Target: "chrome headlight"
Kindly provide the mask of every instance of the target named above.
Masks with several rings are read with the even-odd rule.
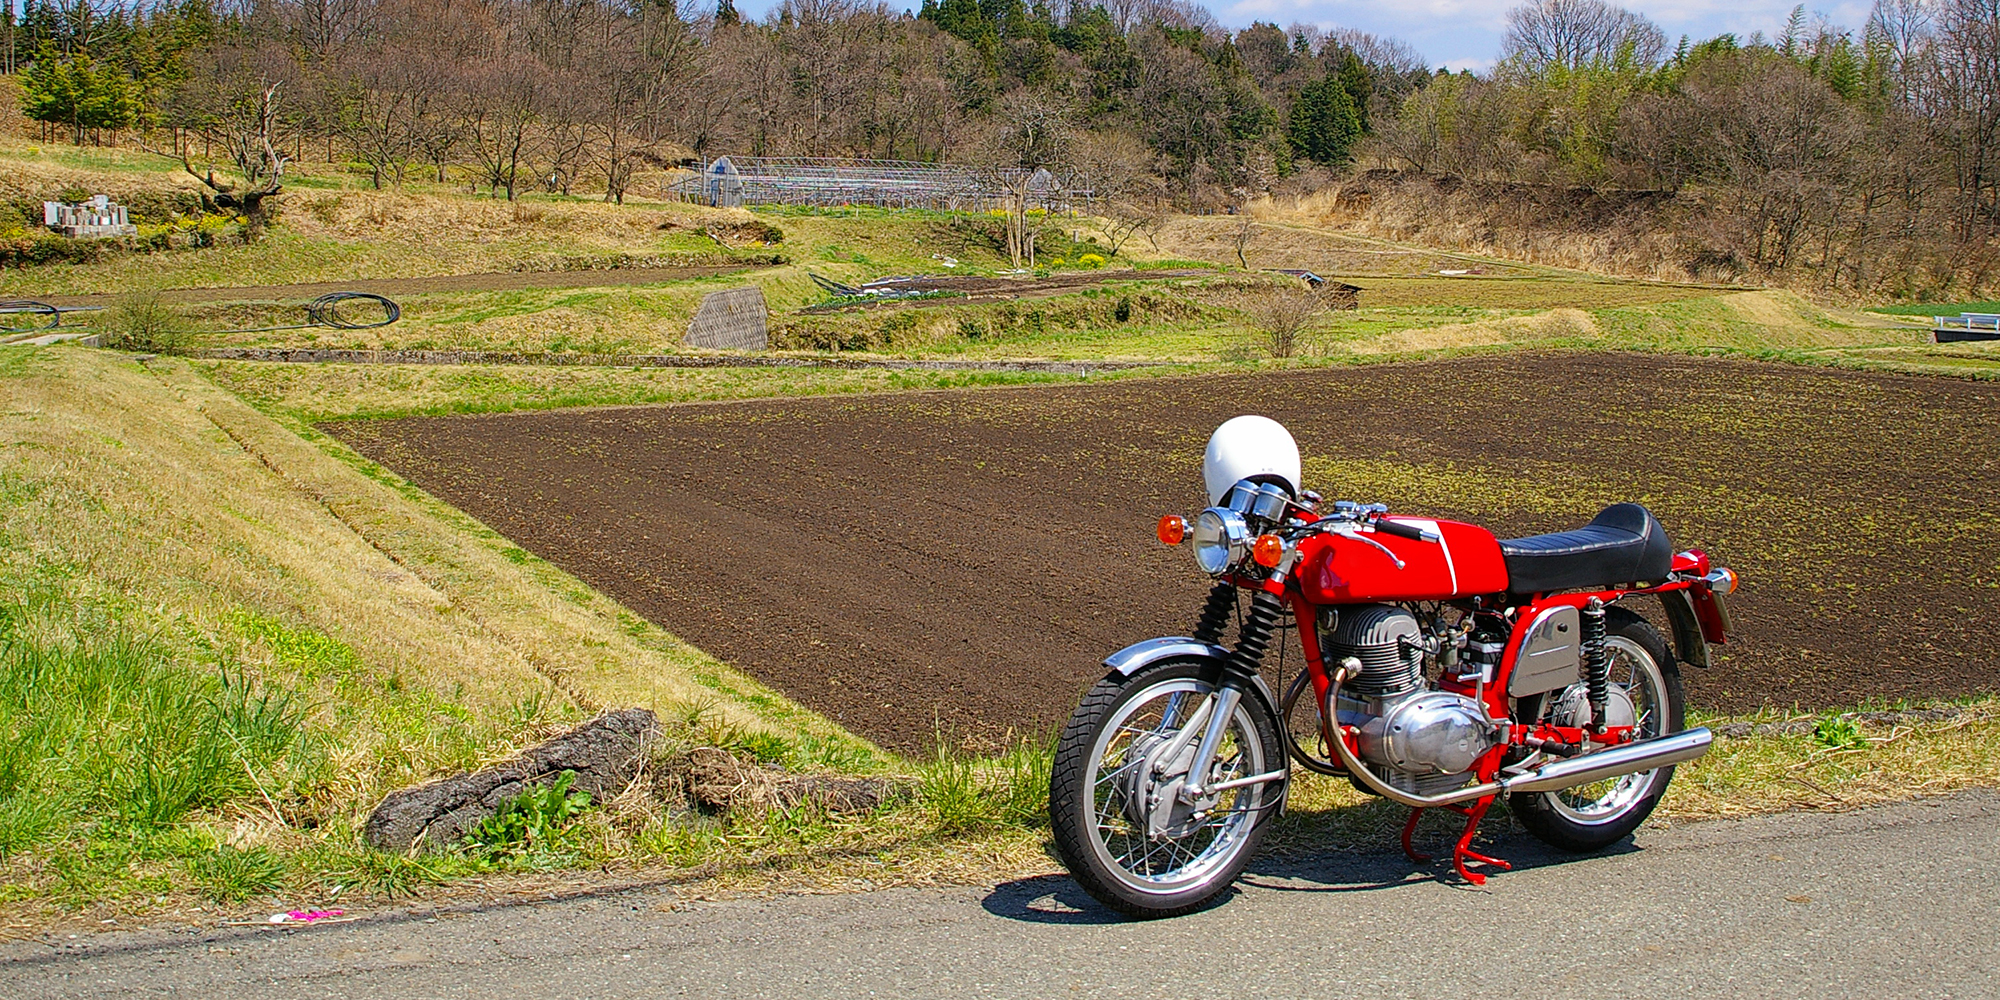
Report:
[[[1194,555],[1201,569],[1211,575],[1220,575],[1241,561],[1248,552],[1251,536],[1245,519],[1235,511],[1217,507],[1205,509],[1196,519],[1192,532]]]

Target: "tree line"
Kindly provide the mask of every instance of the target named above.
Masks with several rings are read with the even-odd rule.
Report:
[[[1479,186],[1494,207],[1526,191],[1615,193],[1656,228],[1676,225],[1680,266],[1723,276],[1799,276],[1830,288],[1917,294],[1927,288],[1989,284],[2000,196],[2000,7],[1991,0],[1880,0],[1858,31],[1805,17],[1801,9],[1776,36],[1670,40],[1647,19],[1600,0],[1532,0],[1513,10],[1499,62],[1486,74],[1434,72],[1407,44],[1362,33],[1260,23],[1232,32],[1189,0],[927,0],[914,12],[857,0],[787,0],[759,21],[710,0],[30,0],[0,20],[0,65],[21,77],[24,111],[55,134],[83,143],[132,129],[168,152],[275,175],[287,156],[353,160],[377,186],[452,179],[502,198],[530,189],[622,199],[638,170],[719,155],[843,156],[1061,167],[1127,213],[1231,208],[1263,194],[1329,187],[1369,166]],[[1568,215],[1549,223],[1600,225]]]

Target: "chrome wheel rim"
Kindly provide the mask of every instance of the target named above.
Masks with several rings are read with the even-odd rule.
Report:
[[[1179,774],[1152,775],[1144,750],[1177,732],[1199,713],[1213,691],[1211,685],[1192,679],[1171,679],[1152,684],[1125,702],[1100,732],[1091,750],[1087,771],[1091,780],[1091,848],[1107,871],[1131,889],[1150,894],[1169,894],[1199,885],[1227,866],[1245,848],[1256,821],[1262,785],[1225,790],[1203,820],[1180,826],[1181,836],[1148,837],[1144,827],[1133,822],[1132,789],[1159,791]],[[1265,772],[1264,748],[1245,704],[1237,704],[1209,775],[1213,783]]]
[[[1665,678],[1657,662],[1640,643],[1623,636],[1610,636],[1605,640],[1611,686],[1630,700],[1635,720],[1634,740],[1644,740],[1664,735],[1668,703]],[[1652,794],[1661,772],[1656,768],[1545,794],[1547,800],[1557,813],[1575,824],[1591,826],[1613,823]]]

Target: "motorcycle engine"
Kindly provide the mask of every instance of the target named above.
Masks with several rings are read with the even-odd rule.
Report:
[[[1398,788],[1418,794],[1435,794],[1465,785],[1478,758],[1497,743],[1501,734],[1480,704],[1470,697],[1431,688],[1425,677],[1425,658],[1438,651],[1439,641],[1427,636],[1416,616],[1397,606],[1379,604],[1341,608],[1336,625],[1327,637],[1325,653],[1330,664],[1352,657],[1361,663],[1360,673],[1344,684],[1338,709],[1341,724],[1358,726],[1361,757],[1387,769],[1377,775]]]

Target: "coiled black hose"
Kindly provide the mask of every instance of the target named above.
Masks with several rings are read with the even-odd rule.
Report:
[[[9,334],[31,332],[52,329],[60,325],[62,309],[47,303],[31,300],[0,300],[0,333]],[[16,321],[15,316],[31,316],[36,318],[23,324]]]
[[[400,318],[400,309],[397,303],[382,295],[355,291],[336,291],[319,296],[305,306],[309,326],[319,326],[347,330],[372,329],[392,324]],[[345,303],[370,302],[379,305],[383,312],[382,318],[361,320],[342,313],[341,308]]]
[[[305,304],[306,322],[298,324],[228,330],[220,333],[255,333],[323,327],[346,330],[361,330],[382,327],[397,322],[400,317],[400,307],[393,300],[378,294],[355,291],[334,291],[318,297]],[[382,308],[382,318],[362,319],[342,310],[348,303],[371,303]]]

